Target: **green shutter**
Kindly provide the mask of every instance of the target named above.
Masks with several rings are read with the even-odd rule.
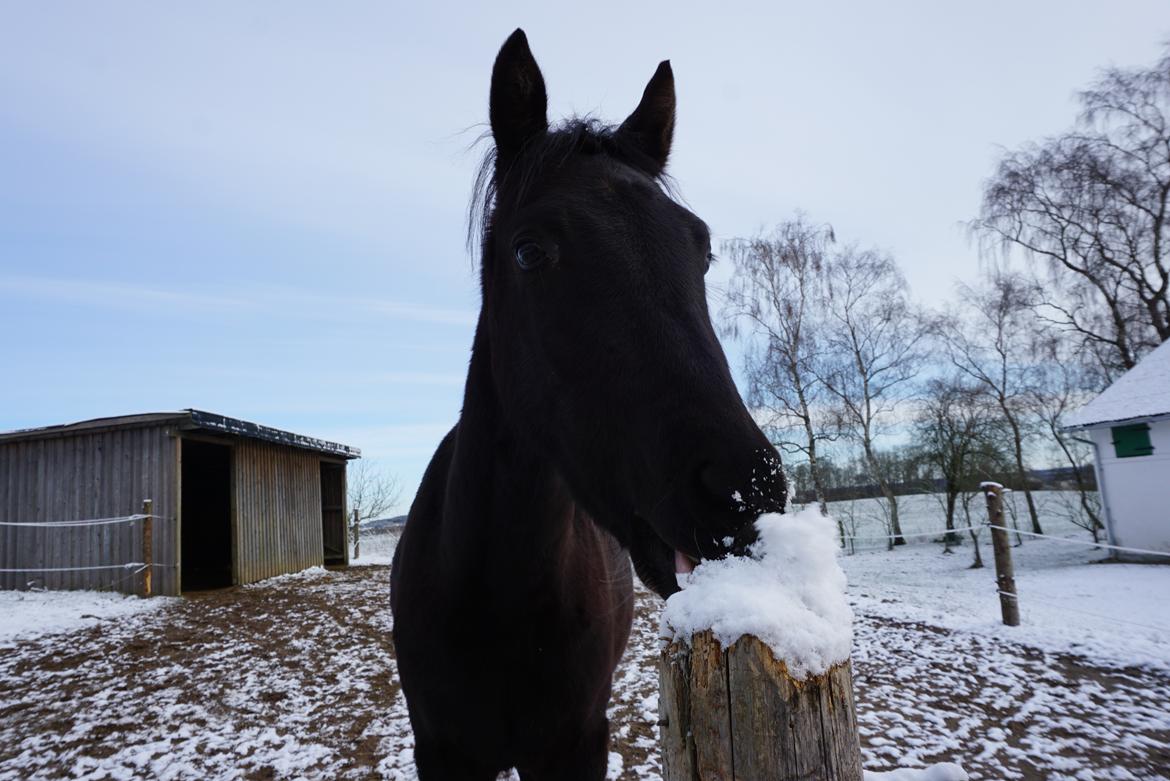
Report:
[[[1112,436],[1112,442],[1115,448],[1116,457],[1123,458],[1151,455],[1154,450],[1150,440],[1148,424],[1133,425],[1116,427],[1111,428]]]

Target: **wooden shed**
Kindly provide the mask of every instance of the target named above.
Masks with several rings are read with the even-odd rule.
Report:
[[[244,584],[322,564],[347,564],[346,523],[346,463],[360,455],[358,449],[190,408],[184,411],[123,416],[0,434],[0,584],[1,588],[100,589],[139,593],[146,568],[151,571],[154,594],[179,595],[184,591]],[[150,500],[150,567],[145,566],[143,506]]]

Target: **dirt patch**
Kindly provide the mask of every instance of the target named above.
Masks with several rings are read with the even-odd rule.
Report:
[[[389,571],[387,567],[355,567],[336,571],[317,570],[252,586],[194,594],[164,610],[102,623],[80,631],[19,642],[0,657],[0,779],[80,778],[241,779],[341,778],[413,780],[412,737],[395,673],[388,605]],[[859,718],[866,766],[873,769],[948,760],[962,763],[975,779],[1156,779],[1170,763],[1169,680],[1145,670],[1100,668],[1080,660],[924,626],[858,617],[854,658]],[[616,675],[612,704],[611,779],[657,779],[657,598],[640,591],[630,647]]]

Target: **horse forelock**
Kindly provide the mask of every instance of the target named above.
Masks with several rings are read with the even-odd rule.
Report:
[[[487,253],[487,240],[495,213],[499,208],[514,209],[522,203],[535,182],[545,173],[563,166],[572,156],[602,154],[642,172],[657,184],[669,198],[681,202],[673,179],[663,171],[655,173],[656,165],[637,144],[619,132],[619,128],[589,117],[572,117],[531,142],[502,167],[494,144],[490,145],[477,168],[469,204],[467,242],[469,252],[474,253],[477,242],[481,253]]]

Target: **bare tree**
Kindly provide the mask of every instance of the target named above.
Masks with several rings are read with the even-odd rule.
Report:
[[[1170,236],[1170,52],[1150,69],[1107,69],[1098,82],[1080,96],[1082,110],[1075,130],[1005,155],[985,189],[981,217],[972,224],[979,234],[1007,248],[1016,247],[1048,268],[1050,284],[1041,288],[1044,316],[1077,337],[1086,357],[1091,357],[1101,374],[1100,385],[1132,366],[1149,349],[1170,338]]]
[[[968,527],[970,536],[972,540],[974,552],[973,561],[969,568],[972,569],[978,569],[984,567],[979,544],[979,537],[981,530],[977,525],[972,523],[971,514],[971,502],[974,497],[984,495],[980,489],[975,491],[967,491],[962,494],[961,500],[961,504],[964,516],[964,524]]]
[[[351,541],[356,544],[359,538],[358,531],[362,522],[383,517],[398,504],[402,494],[402,486],[398,477],[379,465],[376,461],[361,459],[351,466],[347,474],[348,504],[354,517],[351,527]]]
[[[745,358],[748,404],[766,415],[761,423],[778,447],[807,459],[816,499],[823,513],[827,513],[825,486],[818,459],[818,443],[835,438],[826,418],[825,389],[814,366],[823,345],[824,272],[834,236],[829,225],[814,226],[798,215],[795,219],[779,224],[771,234],[729,241],[723,246],[735,266],[722,311],[727,333],[746,336],[751,340]]]
[[[923,362],[922,346],[925,333],[923,318],[909,302],[907,286],[892,257],[876,251],[848,247],[834,254],[826,278],[826,313],[825,344],[829,360],[815,367],[818,377],[836,404],[842,429],[860,447],[872,479],[876,482],[888,508],[888,521],[894,544],[905,544],[898,513],[897,497],[880,463],[875,441],[894,426],[896,410],[912,391]]]
[[[1037,377],[1030,390],[1030,403],[1036,416],[1064,462],[1070,467],[1076,489],[1079,512],[1067,512],[1074,523],[1089,531],[1095,542],[1102,527],[1099,500],[1091,465],[1091,452],[1088,443],[1062,430],[1061,421],[1064,414],[1079,407],[1092,396],[1093,381],[1085,376],[1085,368],[1071,353],[1069,342],[1058,334],[1049,334],[1039,345]]]
[[[987,285],[977,289],[960,284],[960,310],[967,316],[950,318],[941,324],[944,341],[953,365],[972,380],[993,400],[1009,430],[1016,479],[1025,495],[1033,533],[1042,533],[1035,500],[1029,487],[1025,455],[1030,393],[1036,372],[1032,359],[1034,329],[1033,287],[1019,275],[994,268]]]
[[[993,447],[995,424],[988,400],[979,387],[962,375],[943,378],[934,378],[927,383],[921,398],[915,425],[916,437],[924,457],[937,471],[943,482],[942,500],[945,512],[947,534],[943,537],[947,546],[959,543],[955,530],[955,518],[962,494],[971,488],[976,465],[985,462],[989,448]]]

